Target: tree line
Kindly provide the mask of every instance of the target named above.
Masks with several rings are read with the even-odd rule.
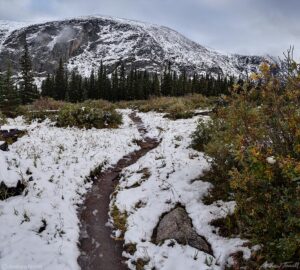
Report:
[[[180,74],[172,70],[171,62],[166,66],[162,74],[151,72],[138,70],[133,67],[129,70],[126,70],[124,63],[120,62],[110,75],[106,66],[102,63],[96,72],[93,69],[89,77],[83,77],[75,69],[69,73],[65,67],[62,59],[60,59],[58,67],[53,74],[48,74],[41,86],[41,92],[39,92],[34,82],[34,78],[32,68],[32,63],[25,35],[23,52],[20,59],[21,73],[21,77],[18,84],[14,83],[15,79],[12,75],[12,73],[9,63],[6,72],[0,72],[0,110],[7,114],[14,111],[17,106],[29,104],[41,96],[51,97],[57,100],[63,100],[71,102],[77,102],[89,99],[103,99],[111,101],[148,99],[151,96],[180,96],[192,93],[199,93],[208,96],[216,96],[222,94],[229,94],[229,88],[233,86],[235,80],[233,77],[221,76],[215,77],[209,74],[203,75],[199,75],[195,73],[191,78],[184,69]]]
[[[176,71],[172,71],[171,64],[166,67],[162,75],[154,72],[142,71],[132,68],[127,73],[124,63],[120,63],[111,74],[108,74],[106,66],[102,63],[97,71],[93,70],[88,78],[80,75],[75,69],[69,74],[65,69],[62,59],[60,59],[59,66],[53,75],[48,74],[46,79],[42,82],[41,91],[41,95],[53,98],[59,100],[64,100],[72,102],[83,101],[89,99],[103,99],[111,101],[148,99],[151,96],[182,96],[191,93],[199,93],[208,96],[216,96],[222,94],[229,94],[229,89],[234,83],[234,77],[221,76],[215,77],[208,74],[204,75],[195,74],[190,78],[185,70],[178,75]]]
[[[8,115],[14,112],[15,108],[20,105],[29,104],[40,96],[37,87],[34,82],[34,78],[32,70],[32,64],[26,40],[26,37],[24,37],[24,49],[21,58],[20,57],[21,75],[20,82],[17,84],[14,83],[14,77],[13,79],[11,68],[9,62],[6,72],[0,73],[0,110],[4,113]]]

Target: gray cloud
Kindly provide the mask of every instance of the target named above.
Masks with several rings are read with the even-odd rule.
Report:
[[[199,43],[225,52],[251,54],[266,54],[281,55],[291,45],[295,45],[296,55],[300,58],[300,26],[299,22],[300,0],[176,0],[94,0],[0,0],[0,19],[21,20],[48,20],[94,14],[101,14],[146,21],[171,27]]]

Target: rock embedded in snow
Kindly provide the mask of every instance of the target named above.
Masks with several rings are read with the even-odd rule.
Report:
[[[209,244],[204,237],[198,235],[192,225],[191,220],[186,211],[183,207],[179,206],[174,209],[168,213],[164,215],[158,225],[156,234],[155,239],[155,243],[158,244],[168,239],[174,239],[180,244],[186,245],[187,244],[197,249],[205,252],[209,254],[213,254],[211,248]]]
[[[8,144],[4,141],[0,141],[0,150],[3,151],[8,151]]]
[[[183,119],[174,121],[164,117],[164,114],[150,112],[137,114],[142,120],[147,131],[144,137],[156,138],[161,141],[157,148],[151,151],[135,163],[122,171],[122,175],[115,199],[111,202],[111,206],[116,205],[120,211],[128,213],[126,231],[124,235],[125,244],[134,244],[134,252],[124,253],[129,269],[136,270],[136,263],[140,258],[149,262],[145,268],[150,269],[194,270],[205,269],[223,270],[226,266],[230,255],[241,250],[244,254],[244,258],[249,258],[251,254],[250,249],[245,246],[246,241],[239,238],[225,238],[217,234],[215,230],[210,224],[212,220],[223,218],[234,211],[235,201],[225,202],[220,201],[210,205],[203,204],[202,199],[209,191],[211,184],[200,180],[196,181],[203,172],[209,169],[209,162],[202,153],[197,152],[191,148],[191,135],[196,128],[200,117],[196,117],[189,119]],[[180,244],[173,240],[167,240],[162,244],[155,244],[157,228],[161,219],[178,204],[183,205],[191,220],[195,231],[206,238],[213,251],[213,256],[203,251],[198,250],[190,245]],[[148,168],[150,177],[146,180],[140,181],[143,175],[140,171],[144,168]],[[137,187],[131,188],[135,183],[140,183]],[[204,120],[208,120],[207,116],[201,116]],[[181,138],[179,145],[177,138]]]

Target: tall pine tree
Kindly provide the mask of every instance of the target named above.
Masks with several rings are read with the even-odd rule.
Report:
[[[24,47],[23,54],[20,61],[21,69],[21,73],[20,94],[22,104],[26,104],[30,103],[39,97],[39,93],[38,93],[36,85],[34,83],[34,79],[32,69],[32,64],[31,59],[29,53],[27,41],[25,35],[24,40]]]
[[[55,97],[54,88],[54,80],[52,76],[51,76],[48,72],[47,77],[42,83],[41,88],[41,96],[46,97]]]
[[[16,108],[19,106],[20,102],[17,90],[13,83],[11,76],[12,76],[11,70],[9,66],[9,68],[4,76],[0,75],[0,110],[6,115],[11,117],[15,116]]]
[[[62,58],[60,58],[59,62],[59,66],[56,72],[55,79],[55,91],[54,89],[55,94],[55,98],[59,100],[64,100],[66,96],[67,86],[67,81],[65,76],[65,72]]]

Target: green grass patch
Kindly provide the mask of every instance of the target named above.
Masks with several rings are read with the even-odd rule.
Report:
[[[126,212],[124,213],[121,212],[115,204],[114,204],[112,208],[110,213],[113,220],[114,225],[116,229],[120,230],[122,233],[118,240],[123,240],[124,234],[126,232],[127,224],[127,220],[128,216]]]

